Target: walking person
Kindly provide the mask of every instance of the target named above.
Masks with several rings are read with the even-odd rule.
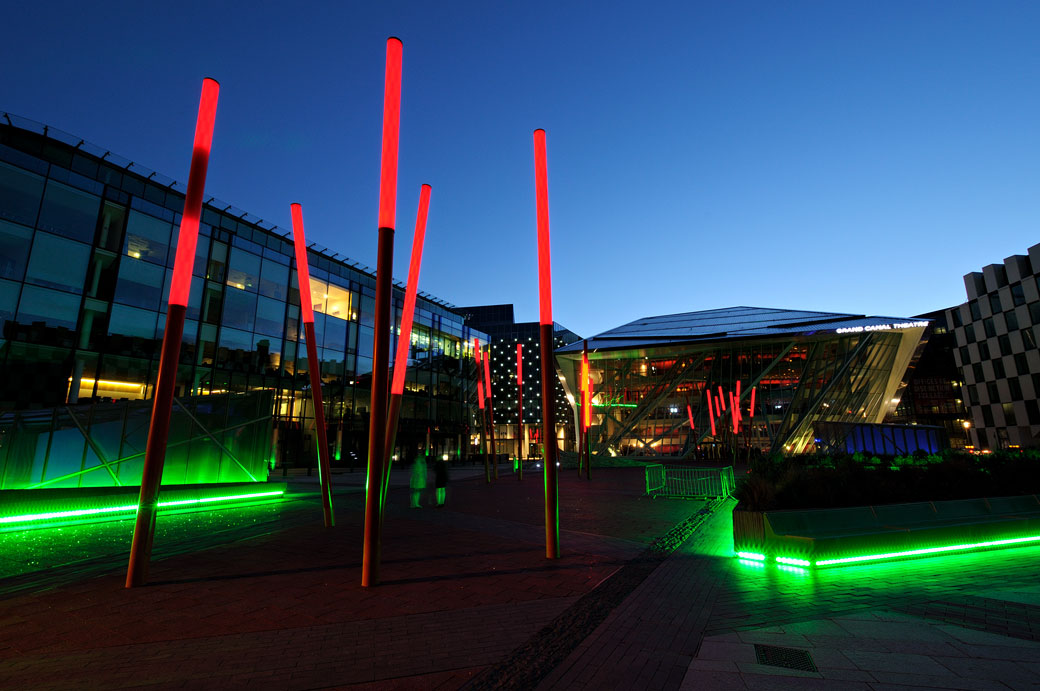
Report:
[[[435,462],[435,477],[436,501],[438,508],[443,507],[445,503],[446,495],[446,486],[448,482],[448,464],[443,456]]]
[[[420,444],[417,454],[415,452],[410,478],[411,500],[410,508],[421,508],[420,501],[421,493],[425,489],[427,482],[427,468],[425,451]]]

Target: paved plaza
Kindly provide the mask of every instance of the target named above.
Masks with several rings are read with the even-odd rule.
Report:
[[[456,469],[445,508],[409,509],[403,473],[391,491],[384,536],[381,586],[367,590],[359,586],[364,481],[358,473],[336,476],[336,529],[324,529],[312,479],[283,479],[295,498],[261,510],[226,515],[219,530],[213,518],[202,535],[190,526],[159,533],[149,587],[123,590],[125,555],[106,537],[104,554],[83,556],[83,532],[67,532],[72,559],[62,561],[52,549],[44,570],[0,579],[0,688],[198,688],[533,689],[803,689],[1040,689],[1040,585],[1036,578],[1040,546],[812,572],[744,562],[732,558],[730,500],[714,504],[644,497],[642,470],[600,470],[590,483],[567,470],[561,476],[561,560],[545,560],[541,475],[529,474],[521,483],[507,473],[486,486],[478,469]]]

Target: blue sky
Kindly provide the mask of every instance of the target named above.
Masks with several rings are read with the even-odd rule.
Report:
[[[420,184],[428,181],[434,189],[420,288],[457,305],[513,302],[520,320],[538,319],[532,129],[547,129],[555,319],[582,335],[592,335],[641,316],[743,305],[909,316],[964,301],[962,275],[1040,242],[1040,47],[1040,3],[966,2],[562,3],[263,2],[39,3],[7,7],[0,35],[0,108],[73,133],[173,178],[185,181],[201,79],[212,75],[222,86],[207,192],[288,230],[290,201],[303,203],[309,239],[369,265],[375,265],[382,89],[386,36],[404,41],[403,102],[395,276],[405,278]]]

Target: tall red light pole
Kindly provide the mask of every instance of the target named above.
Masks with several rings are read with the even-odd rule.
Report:
[[[560,557],[559,534],[558,476],[554,400],[555,389],[553,382],[555,375],[553,348],[553,323],[552,312],[549,219],[545,130],[537,129],[533,132],[535,165],[540,311],[540,338],[542,425],[542,433],[544,448],[544,469],[546,557],[554,560]]]
[[[494,471],[494,479],[498,481],[498,465],[497,448],[495,438],[495,430],[493,412],[493,400],[490,373],[490,365],[491,347],[489,343],[487,353],[483,356],[484,377],[487,402],[488,420],[491,454]]]
[[[184,208],[181,221],[161,352],[160,364],[147,441],[140,493],[126,580],[126,588],[143,585],[147,581],[148,569],[153,540],[158,496],[163,471],[176,378],[192,272],[219,91],[219,83],[208,78],[203,81]]]
[[[321,387],[320,364],[317,354],[313,311],[307,255],[307,251],[301,205],[294,202],[291,206],[291,211],[301,309],[301,316],[304,326],[313,405],[315,414],[319,462],[319,478],[322,497],[323,514],[325,527],[331,527],[335,525],[331,494],[330,471],[327,436]]]
[[[589,434],[591,426],[592,388],[587,340],[583,340],[582,370],[583,392],[583,413],[581,422],[583,429],[583,442],[581,452],[585,459],[586,479],[591,479],[591,448]]]
[[[517,438],[517,445],[518,481],[523,479],[523,455],[522,451],[523,435],[523,405],[522,407],[523,393],[522,362],[522,343],[517,343],[517,391],[518,413]]]
[[[384,471],[384,454],[387,411],[390,314],[392,291],[393,242],[395,224],[403,46],[399,39],[392,37],[387,40],[381,166],[381,175],[373,349],[373,360],[365,518],[362,572],[362,587],[378,585],[381,554],[381,499]]]
[[[401,325],[394,365],[394,376],[392,382],[384,451],[384,457],[387,468],[382,487],[381,502],[385,503],[390,474],[389,469],[392,462],[404,386],[417,291],[431,191],[430,185],[422,184],[413,241],[405,300],[403,305]]]
[[[478,399],[480,422],[480,446],[484,461],[485,471],[485,479],[487,484],[491,484],[491,473],[487,449],[486,436],[487,429],[485,407],[485,400],[481,350],[477,338],[473,338],[473,343],[476,368]]]

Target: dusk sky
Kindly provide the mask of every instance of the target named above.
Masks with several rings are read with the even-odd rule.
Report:
[[[1033,2],[481,3],[236,3],[213,2],[7,3],[0,32],[0,109],[56,127],[177,180],[185,181],[202,77],[215,77],[222,86],[206,193],[288,230],[290,202],[303,203],[308,239],[370,266],[375,266],[385,38],[394,34],[405,44],[395,277],[405,279],[420,183],[434,187],[420,289],[455,304],[515,303],[518,320],[538,320],[532,129],[547,130],[555,319],[584,337],[644,316],[741,305],[909,316],[963,302],[963,274],[1040,243],[1040,4]]]

